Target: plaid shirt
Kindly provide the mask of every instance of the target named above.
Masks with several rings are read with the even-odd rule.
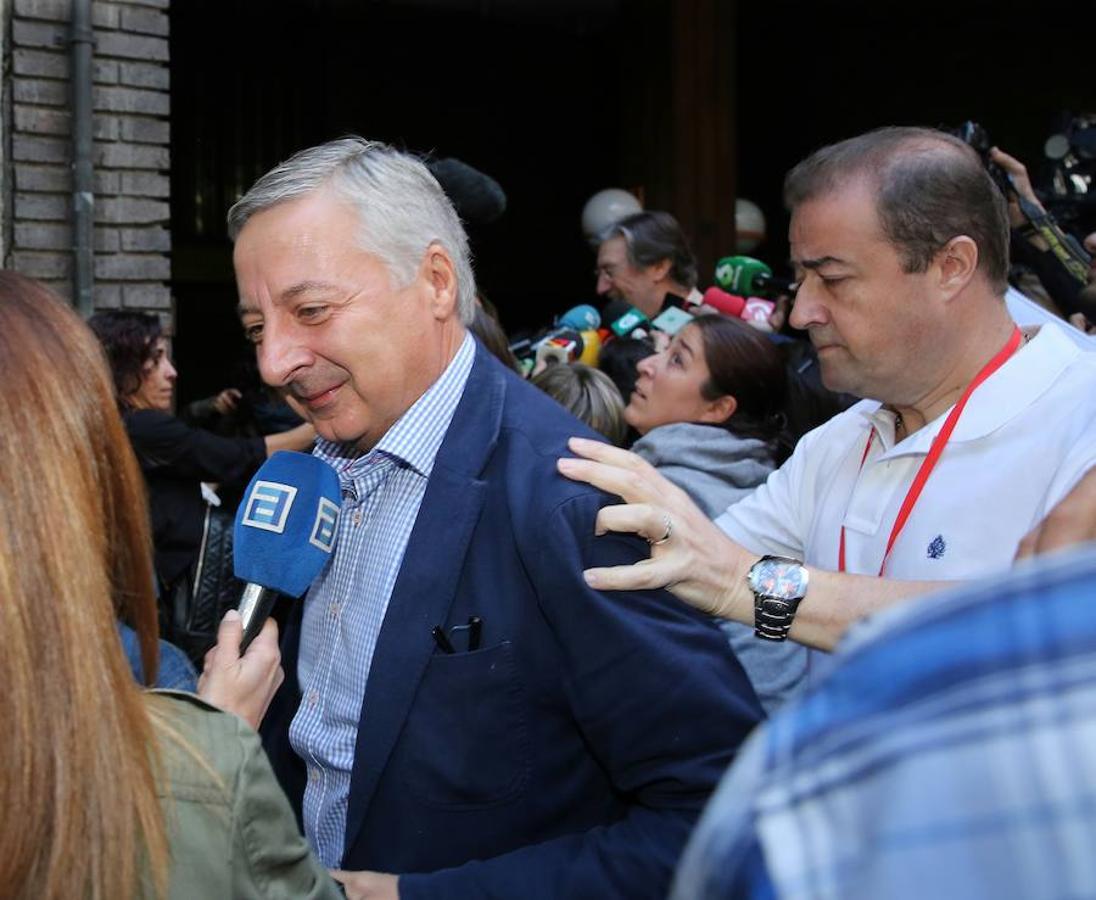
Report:
[[[454,358],[439,379],[405,413],[367,454],[357,456],[352,447],[320,440],[314,453],[338,471],[343,498],[334,558],[308,591],[303,612],[298,673],[303,699],[290,727],[290,743],[307,765],[308,779],[302,803],[305,834],[326,867],[339,866],[343,854],[350,783],[360,716],[373,654],[391,595],[437,454],[461,397],[475,357],[474,339],[467,334]]]
[[[780,897],[785,898],[1014,898],[1026,900],[1096,897],[1096,548],[1019,567],[1003,576],[892,610],[854,632],[829,675],[755,733],[715,794],[681,861],[674,898]]]

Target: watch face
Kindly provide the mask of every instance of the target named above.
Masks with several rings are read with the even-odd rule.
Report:
[[[777,558],[763,558],[751,568],[749,581],[751,589],[758,594],[784,600],[797,600],[803,597],[807,588],[807,570],[796,561]]]

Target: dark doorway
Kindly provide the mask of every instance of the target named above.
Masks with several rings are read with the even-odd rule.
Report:
[[[177,353],[182,401],[219,390],[234,357],[247,352],[234,319],[235,292],[223,214],[260,173],[301,148],[352,132],[418,152],[457,157],[497,179],[508,194],[508,210],[498,223],[469,227],[479,285],[500,309],[507,328],[532,327],[593,296],[592,259],[578,221],[584,201],[603,186],[632,186],[622,180],[622,124],[639,101],[629,87],[628,35],[648,21],[649,15],[622,17],[618,2],[350,2],[346,0],[283,0],[256,4],[247,0],[187,0],[172,6],[172,172],[173,286],[177,302]],[[631,8],[664,8],[665,4],[630,4]]]
[[[509,209],[497,224],[470,228],[478,280],[511,331],[548,323],[554,314],[593,298],[592,257],[578,226],[583,202],[598,189],[615,185],[643,192],[648,208],[667,208],[681,218],[701,252],[701,286],[711,283],[713,259],[733,251],[727,233],[736,193],[760,204],[768,220],[768,237],[755,253],[778,269],[788,255],[780,186],[788,167],[824,143],[885,124],[957,124],[970,118],[982,123],[996,142],[1034,167],[1059,111],[1096,111],[1096,82],[1092,70],[1091,0],[1063,0],[1051,9],[1007,0],[926,0],[913,4],[779,0],[748,4],[727,0],[374,0],[181,0],[172,6],[172,194],[173,268],[182,400],[222,388],[233,356],[246,352],[233,313],[235,294],[223,213],[260,173],[300,148],[353,131],[416,151],[460,158],[498,179],[508,194]]]
[[[756,251],[775,267],[787,259],[787,218],[782,208],[781,189],[784,173],[813,149],[883,125],[956,126],[966,120],[978,121],[1000,147],[1024,161],[1033,173],[1041,163],[1044,143],[1062,110],[1096,113],[1096,67],[1093,62],[1093,32],[1096,10],[1091,0],[1063,0],[1052,5],[1006,0],[921,0],[915,3],[870,3],[853,0],[805,3],[796,0],[738,3],[737,51],[738,115],[736,141],[738,194],[756,202],[766,214],[769,239]]]

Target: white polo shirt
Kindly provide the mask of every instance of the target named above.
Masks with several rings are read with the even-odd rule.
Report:
[[[884,576],[897,579],[967,579],[1009,568],[1020,541],[1096,462],[1096,354],[1085,352],[1063,333],[1063,327],[1049,322],[974,392],[891,553]],[[846,527],[846,570],[851,573],[877,575],[898,510],[948,411],[899,443],[894,442],[894,415],[875,401],[863,401],[803,437],[790,459],[750,496],[732,506],[715,521],[731,537],[753,553],[792,556],[819,568],[837,571],[840,528]],[[876,430],[868,458],[860,465],[870,429]]]

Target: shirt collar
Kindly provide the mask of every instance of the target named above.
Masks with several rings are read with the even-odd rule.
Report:
[[[334,467],[343,481],[353,480],[382,457],[388,457],[414,470],[424,477],[429,477],[442,442],[461,398],[475,358],[475,342],[470,332],[466,332],[460,347],[442,374],[389,429],[368,453],[360,454],[352,445],[319,439],[313,453]]]
[[[1056,382],[1063,372],[1083,351],[1054,323],[1046,323],[1040,327],[1017,352],[973,393],[951,436],[950,442],[966,442],[983,438],[1004,425],[1025,410]],[[895,455],[927,453],[933,440],[942,427],[951,407],[898,445],[893,442],[895,414],[879,405],[864,408],[862,413],[882,441],[885,453]],[[1031,335],[1032,331],[1025,328],[1025,333]]]

